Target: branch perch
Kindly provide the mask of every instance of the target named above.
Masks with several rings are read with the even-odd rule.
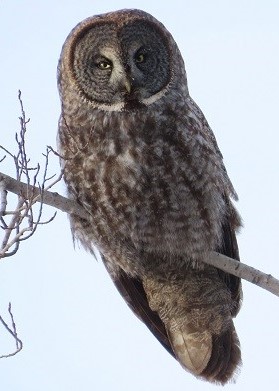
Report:
[[[75,201],[60,195],[56,192],[52,192],[45,189],[43,193],[43,203],[50,206],[54,207],[60,210],[69,214],[76,214],[80,217],[86,219],[88,218],[88,215],[81,206],[78,205]],[[24,197],[26,197],[29,190],[28,185],[0,172],[0,184],[4,181],[4,188],[9,191],[17,195],[20,194]],[[41,190],[39,187],[33,186],[32,191],[38,202],[42,202]]]
[[[234,275],[238,277],[246,280],[262,288],[267,290],[275,295],[279,297],[279,281],[270,274],[263,273],[261,271],[236,260],[216,252],[212,252],[212,256],[206,260],[206,264],[207,263],[228,273]]]
[[[246,280],[262,288],[267,290],[277,296],[279,296],[279,281],[269,274],[266,274],[256,269],[241,262],[241,263],[237,261],[219,253],[212,252],[211,256],[205,262],[226,272]],[[55,192],[45,191],[43,193],[43,203],[61,210],[69,214],[75,214],[84,219],[88,219],[88,215],[82,207],[78,205],[75,201],[62,196]],[[25,183],[18,181],[7,175],[0,173],[0,184],[4,181],[4,188],[12,193],[26,195],[28,190],[28,186]],[[37,201],[42,201],[41,190],[37,187],[33,186],[33,194],[37,196]]]

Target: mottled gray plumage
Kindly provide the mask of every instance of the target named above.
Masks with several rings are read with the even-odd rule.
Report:
[[[88,221],[72,214],[71,225],[74,236],[91,252],[97,247],[108,270],[118,289],[132,309],[164,346],[183,366],[197,377],[223,384],[232,378],[241,361],[239,343],[232,320],[239,310],[241,295],[240,279],[202,263],[210,251],[217,251],[239,260],[235,232],[241,222],[230,200],[237,197],[227,174],[215,138],[202,112],[189,96],[183,59],[175,42],[164,26],[149,14],[138,10],[123,10],[86,19],[72,30],[63,47],[58,69],[58,80],[62,109],[59,125],[59,146],[68,192],[88,213]]]

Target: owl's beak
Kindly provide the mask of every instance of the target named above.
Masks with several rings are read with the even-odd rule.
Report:
[[[132,93],[131,92],[131,87],[132,89],[131,84],[131,82],[127,79],[125,79],[124,82],[124,86],[128,94]]]

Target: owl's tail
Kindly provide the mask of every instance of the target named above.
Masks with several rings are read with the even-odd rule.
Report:
[[[220,278],[216,270],[208,268],[208,270],[200,271],[190,269],[185,276],[173,276],[167,280],[161,279],[146,278],[143,284],[148,300],[151,309],[157,312],[164,324],[167,332],[170,344],[177,359],[183,367],[197,377],[215,383],[223,384],[233,379],[241,362],[240,344],[232,320],[232,315],[234,303],[229,290],[226,285]]]
[[[232,322],[230,327],[220,335],[215,334],[207,331],[199,331],[189,327],[178,327],[174,329],[171,327],[168,331],[169,339],[178,360],[183,367],[194,375],[208,381],[217,383],[224,384],[233,378],[241,361],[241,355],[239,341]]]

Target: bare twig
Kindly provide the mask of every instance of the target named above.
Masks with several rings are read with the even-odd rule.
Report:
[[[17,151],[14,155],[6,148],[0,145],[0,149],[4,151],[5,155],[0,161],[0,164],[7,156],[13,159],[16,177],[13,181],[19,183],[23,181],[25,185],[17,187],[17,191],[13,192],[17,195],[17,202],[14,210],[7,211],[9,184],[9,177],[2,175],[0,181],[0,227],[4,233],[0,247],[0,258],[12,257],[18,250],[21,242],[26,240],[33,236],[37,229],[40,225],[50,223],[56,217],[56,211],[51,218],[42,221],[44,198],[44,191],[49,189],[62,178],[62,172],[55,180],[55,175],[48,176],[49,156],[53,149],[48,147],[44,155],[45,161],[44,169],[42,175],[41,182],[38,181],[41,174],[41,168],[39,164],[31,165],[31,161],[27,153],[26,141],[27,125],[31,119],[26,118],[20,90],[18,96],[21,111],[20,122],[20,130],[16,133],[15,138],[17,147]],[[11,329],[1,316],[0,321],[9,332],[15,339],[17,348],[15,352],[0,357],[9,357],[14,355],[22,349],[22,343],[18,338],[10,303],[9,308],[9,312],[12,322]],[[35,203],[39,204],[37,208],[33,208]]]
[[[9,256],[14,255],[15,251],[14,250],[11,254],[7,252],[15,242],[13,241],[9,243],[10,236],[14,229],[15,231],[16,229],[16,233],[15,237],[19,238],[22,235],[19,235],[19,230],[20,222],[19,224],[20,217],[20,213],[19,211],[22,206],[24,203],[24,199],[21,197],[19,197],[17,206],[9,223],[5,228],[5,232],[1,247],[0,254],[0,258],[7,256]],[[17,250],[18,249],[18,245],[17,244],[16,249]]]
[[[11,357],[15,355],[22,350],[23,345],[22,341],[18,338],[16,326],[13,315],[11,307],[11,303],[9,303],[8,311],[11,319],[12,325],[12,327],[9,327],[9,326],[4,320],[1,315],[0,317],[0,321],[3,325],[6,330],[12,335],[16,342],[16,350],[13,352],[5,355],[1,355],[0,358],[6,358]]]
[[[6,190],[4,182],[0,182],[0,217],[2,218],[4,216],[7,205],[7,190]]]
[[[20,242],[28,239],[33,236],[39,226],[50,222],[55,218],[56,214],[42,222],[44,198],[44,191],[51,188],[55,184],[62,178],[62,173],[55,179],[55,175],[48,176],[49,156],[53,149],[48,146],[44,155],[45,163],[41,181],[39,183],[39,176],[41,172],[40,164],[32,165],[27,153],[26,142],[27,125],[31,119],[26,118],[20,90],[18,96],[20,104],[21,114],[20,119],[20,130],[16,133],[15,138],[17,146],[17,152],[13,154],[3,146],[0,147],[8,156],[12,157],[15,167],[17,181],[23,181],[26,185],[23,192],[20,188],[16,193],[18,197],[18,202],[16,208],[12,211],[7,211],[7,185],[5,180],[0,181],[0,217],[1,227],[4,231],[4,236],[0,250],[0,258],[8,257],[15,254],[19,247]],[[33,207],[35,203],[39,203],[35,214]]]

